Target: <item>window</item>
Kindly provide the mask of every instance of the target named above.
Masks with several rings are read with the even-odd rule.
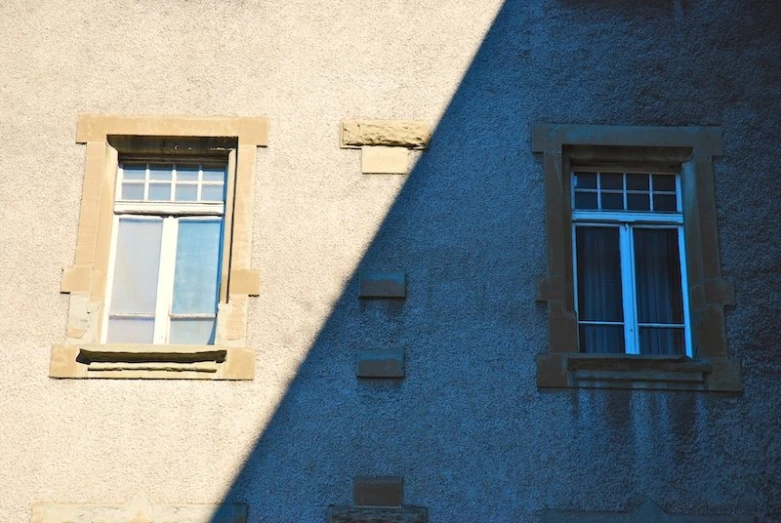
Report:
[[[571,178],[575,309],[577,315],[580,352],[601,353],[675,355],[692,355],[686,287],[685,251],[680,183],[679,175],[670,173],[625,172],[614,169],[573,171]]]
[[[540,388],[564,387],[673,389],[733,392],[742,391],[741,365],[728,357],[724,323],[724,305],[735,305],[732,283],[722,278],[720,269],[714,186],[713,157],[721,154],[721,130],[710,127],[649,127],[537,124],[532,129],[532,149],[544,155],[548,274],[538,280],[537,301],[547,302],[549,347],[537,357],[537,383]]]
[[[119,163],[112,247],[112,255],[109,265],[110,282],[108,290],[107,320],[103,324],[103,338],[107,343],[214,344],[219,293],[221,252],[225,207],[226,163],[201,163],[184,160],[173,163],[154,163],[126,160]]]
[[[259,294],[259,273],[251,267],[252,210],[256,148],[267,143],[267,121],[262,118],[229,118],[84,116],[79,119],[76,142],[86,143],[86,163],[74,265],[63,272],[62,292],[71,294],[66,341],[53,347],[49,376],[59,378],[240,379],[254,378],[254,352],[247,344],[248,298]]]

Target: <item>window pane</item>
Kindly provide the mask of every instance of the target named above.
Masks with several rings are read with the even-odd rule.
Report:
[[[122,193],[121,198],[124,200],[144,200],[144,183],[122,183]]]
[[[623,190],[623,174],[601,174],[601,189],[612,189]]]
[[[575,175],[574,186],[579,189],[584,188],[590,188],[595,189],[597,188],[596,173],[588,173],[576,172]]]
[[[110,313],[143,313],[154,314],[155,308],[163,219],[153,219],[121,218],[119,224],[114,269]]]
[[[596,192],[575,192],[575,209],[598,209],[598,197]]]
[[[160,164],[154,165],[150,165],[150,180],[165,180],[170,181],[172,178],[172,172],[173,166]]]
[[[654,202],[654,211],[665,212],[677,212],[677,200],[675,195],[669,194],[654,194],[653,198]]]
[[[199,168],[197,165],[177,165],[177,181],[197,181]]]
[[[602,199],[602,209],[607,210],[624,210],[623,193],[603,193],[601,197]]]
[[[122,163],[123,172],[123,176],[124,180],[145,180],[145,175],[146,165],[142,163],[138,164],[132,163]]]
[[[174,294],[172,312],[176,314],[189,313],[215,313],[218,295],[221,231],[221,220],[214,219],[210,220],[201,220],[179,220],[179,228],[174,285]]]
[[[638,190],[649,191],[649,176],[646,174],[627,174],[627,190]]]
[[[653,175],[653,187],[654,191],[676,191],[675,175]]]
[[[627,205],[629,210],[650,210],[650,200],[649,193],[627,193]]]
[[[154,318],[109,318],[106,343],[152,343],[154,331]]]
[[[203,185],[201,189],[201,201],[224,201],[224,185]]]
[[[225,166],[212,166],[206,165],[202,167],[203,171],[203,181],[212,182],[225,182]]]
[[[623,325],[616,326],[610,325],[585,325],[581,324],[579,330],[580,351],[590,353],[625,353],[624,332]]]
[[[197,185],[192,185],[176,184],[176,201],[196,201],[197,197]]]
[[[640,354],[685,355],[684,328],[663,328],[641,327],[639,332],[640,344]]]
[[[206,345],[214,343],[215,325],[214,319],[171,319],[169,342],[172,344],[185,344]]]
[[[634,232],[638,322],[643,323],[681,324],[684,322],[683,311],[681,271],[677,229],[647,229],[635,228]]]
[[[151,183],[149,186],[149,192],[148,199],[154,201],[170,201],[171,197],[171,184],[165,184]]]
[[[580,320],[623,322],[623,312],[622,289],[619,244],[619,229],[610,227],[577,227],[576,233],[578,297],[578,311]]]

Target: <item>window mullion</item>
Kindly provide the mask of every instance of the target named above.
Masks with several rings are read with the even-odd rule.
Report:
[[[678,226],[678,244],[680,257],[681,271],[681,287],[683,307],[684,321],[685,349],[687,356],[694,357],[694,346],[691,328],[689,301],[689,290],[686,253],[685,244],[685,231],[683,226]]]
[[[627,224],[621,224],[620,229],[620,244],[623,299],[624,321],[625,349],[627,354],[639,354],[639,350],[636,313],[634,261],[634,253],[632,233],[632,228]]]
[[[170,316],[173,292],[173,286],[178,228],[178,220],[174,217],[166,217],[164,221],[162,239],[160,264],[158,277],[157,296],[155,316],[154,343],[159,344],[168,343]]]

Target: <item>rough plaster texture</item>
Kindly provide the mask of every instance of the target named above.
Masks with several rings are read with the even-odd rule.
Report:
[[[355,475],[397,475],[405,477],[405,503],[427,507],[430,522],[539,521],[543,510],[626,512],[648,497],[670,514],[754,514],[763,522],[781,521],[781,348],[778,313],[781,308],[781,188],[778,119],[781,114],[780,4],[763,0],[533,0],[255,1],[4,1],[0,6],[0,214],[2,218],[0,329],[0,420],[0,522],[30,521],[34,502],[119,505],[143,489],[161,504],[247,502],[250,522],[321,522],[330,504],[349,505]],[[546,346],[546,311],[535,303],[535,277],[545,273],[542,163],[530,150],[530,125],[535,121],[640,125],[717,125],[724,132],[724,154],[715,164],[723,276],[735,280],[736,302],[726,319],[730,354],[744,364],[743,396],[596,390],[537,392],[534,359]],[[59,294],[62,268],[73,263],[85,149],[74,141],[76,117],[82,113],[268,116],[269,148],[258,151],[252,266],[261,269],[261,297],[250,302],[248,344],[257,349],[256,379],[248,383],[104,381],[63,381],[48,379],[49,347],[66,336],[67,297]],[[431,144],[407,177],[363,177],[353,151],[339,149],[339,121],[352,117],[438,121]],[[354,358],[366,347],[406,347],[406,377],[401,382],[357,380]],[[404,301],[359,301],[356,269],[381,270],[404,266],[409,288]]]

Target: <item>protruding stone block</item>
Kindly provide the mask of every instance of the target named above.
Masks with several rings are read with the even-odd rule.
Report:
[[[402,348],[397,350],[369,351],[359,353],[358,357],[357,374],[359,378],[399,379],[405,377],[404,360],[404,352]]]
[[[402,147],[412,149],[427,149],[431,136],[431,126],[428,122],[411,120],[364,120],[355,119],[342,121],[341,140],[341,147],[346,148],[352,147],[375,146]]]
[[[359,506],[384,507],[401,507],[403,500],[403,478],[399,476],[386,476],[372,477],[358,476],[354,478],[354,505]]]
[[[408,149],[402,147],[366,146],[362,148],[362,159],[361,168],[363,174],[407,174],[409,161],[409,153]]]
[[[406,298],[406,276],[405,271],[398,271],[361,271],[359,274],[359,298]]]

